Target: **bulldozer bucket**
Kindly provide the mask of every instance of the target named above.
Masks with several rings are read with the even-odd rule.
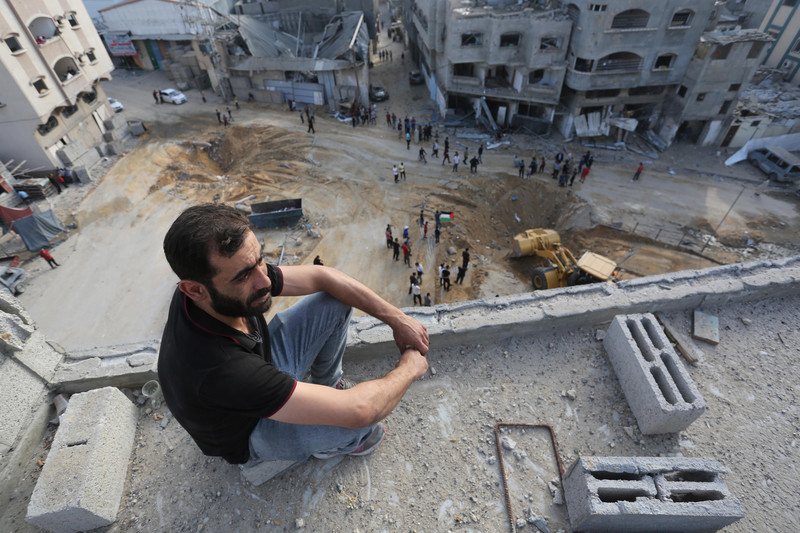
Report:
[[[591,252],[586,252],[578,261],[577,265],[582,271],[586,272],[599,279],[604,281],[609,279],[613,274],[617,266],[615,262],[610,259],[598,254]]]

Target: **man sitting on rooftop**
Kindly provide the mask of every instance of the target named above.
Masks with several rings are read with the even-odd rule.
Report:
[[[261,246],[246,217],[233,208],[212,203],[188,208],[175,221],[163,241],[168,262],[180,280],[174,293],[160,348],[158,373],[166,403],[175,417],[206,455],[220,456],[230,463],[245,463],[248,459],[305,461],[311,456],[326,458],[341,454],[362,455],[372,452],[386,432],[380,421],[394,409],[412,382],[423,376],[427,370],[428,335],[425,327],[346,274],[329,267],[310,265],[276,267],[263,262]],[[395,368],[383,377],[355,384],[342,376],[342,360],[353,306],[389,324],[401,354]],[[263,315],[270,308],[273,297],[309,295],[267,323]]]

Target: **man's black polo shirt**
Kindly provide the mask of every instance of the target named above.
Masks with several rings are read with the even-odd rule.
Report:
[[[249,436],[260,419],[270,416],[280,409],[291,395],[296,384],[294,378],[272,367],[269,333],[265,319],[261,316],[250,319],[254,334],[249,336],[220,322],[203,311],[178,289],[174,293],[161,343],[158,366],[159,379],[167,405],[176,419],[193,438],[205,455],[222,456],[227,461],[235,464],[247,462],[249,455]],[[267,264],[272,296],[279,296],[283,286],[282,272],[276,267]]]

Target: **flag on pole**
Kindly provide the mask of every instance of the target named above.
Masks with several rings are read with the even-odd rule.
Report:
[[[440,220],[443,221],[451,221],[452,223],[454,216],[454,212],[449,212],[451,213],[441,213],[440,216]]]

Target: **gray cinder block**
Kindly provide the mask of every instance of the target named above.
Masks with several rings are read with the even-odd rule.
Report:
[[[70,533],[89,530],[115,522],[122,495],[137,424],[137,409],[119,389],[107,387],[73,395],[54,439],[43,469],[30,500],[26,520],[39,527],[57,533]]]
[[[619,315],[614,318],[603,341],[608,355],[629,405],[643,434],[674,433],[685,429],[705,411],[706,404],[660,325],[652,314]]]
[[[705,532],[716,531],[741,519],[744,515],[740,502],[730,494],[720,475],[728,471],[719,463],[713,459],[641,457],[580,457],[569,467],[563,482],[569,517],[573,530],[588,533],[619,532]]]

